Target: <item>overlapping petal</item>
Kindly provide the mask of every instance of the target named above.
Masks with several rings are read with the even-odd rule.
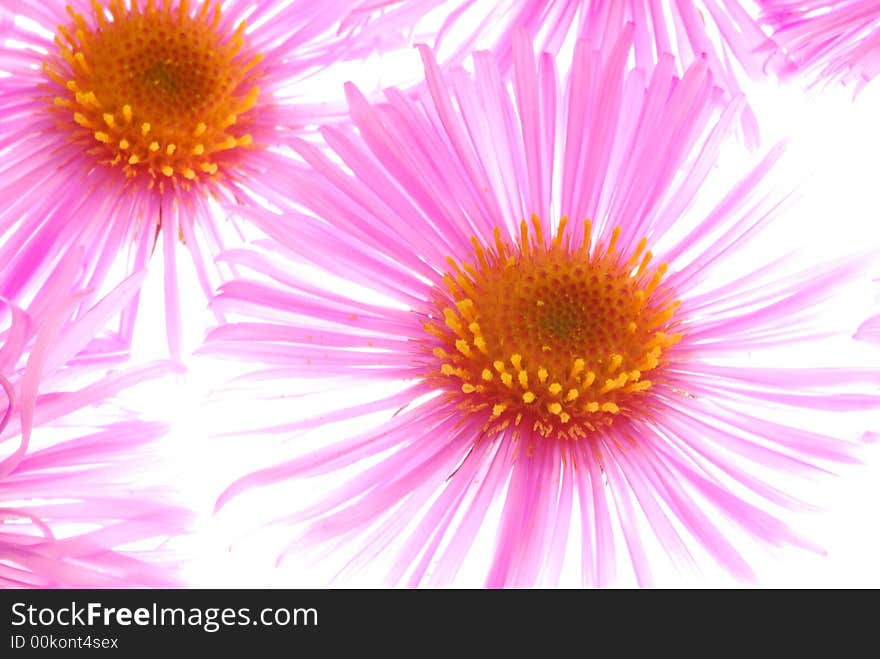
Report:
[[[880,73],[880,3],[875,0],[823,0],[803,2],[799,0],[761,0],[762,15],[761,20],[773,29],[773,36],[780,46],[779,65],[781,72],[790,75],[804,74],[815,82],[852,82],[857,90]]]
[[[108,367],[120,361],[98,331],[134,297],[144,273],[137,273],[90,306],[81,307],[89,292],[78,287],[84,276],[86,258],[79,249],[58,265],[53,275],[69,285],[65,292],[58,286],[45,290],[26,311],[4,300],[12,321],[0,335],[0,383],[4,392],[0,422],[0,584],[5,587],[157,587],[179,583],[175,574],[181,558],[161,546],[174,536],[188,532],[193,515],[172,500],[171,489],[150,480],[162,477],[150,448],[168,429],[161,423],[132,420],[105,406],[96,427],[94,419],[76,423],[71,415],[102,403],[135,384],[174,372],[175,366],[162,363],[107,372]]]

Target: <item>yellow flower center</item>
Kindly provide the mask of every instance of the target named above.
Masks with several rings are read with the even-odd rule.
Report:
[[[53,100],[72,142],[96,157],[97,161],[120,169],[128,178],[144,180],[149,186],[170,184],[188,189],[194,182],[218,180],[225,168],[234,165],[241,150],[253,146],[253,136],[248,132],[259,93],[257,66],[262,57],[245,52],[244,20],[229,34],[220,27],[220,3],[206,2],[191,16],[189,0],[183,0],[174,8],[169,0],[132,0],[130,8],[121,0],[111,0],[106,8],[97,0],[93,0],[93,26],[68,6],[73,24],[57,28],[58,55],[48,58],[43,70],[61,88]]]
[[[544,438],[579,439],[621,415],[635,414],[664,365],[664,353],[682,337],[673,331],[673,317],[678,304],[660,284],[667,265],[649,268],[651,253],[644,238],[627,258],[615,249],[620,230],[616,228],[608,244],[590,245],[589,241],[574,249],[565,235],[566,219],[562,219],[556,237],[546,245],[538,218],[533,217],[534,237],[530,237],[527,222],[522,221],[520,245],[512,246],[502,241],[500,231],[496,229],[494,246],[484,248],[474,238],[475,262],[461,266],[450,257],[451,270],[435,293],[436,315],[423,326],[434,338],[431,352],[436,361],[428,380],[458,397],[461,409],[486,416],[485,432],[492,434],[511,426],[527,425]],[[590,236],[591,225],[587,221],[584,236]]]

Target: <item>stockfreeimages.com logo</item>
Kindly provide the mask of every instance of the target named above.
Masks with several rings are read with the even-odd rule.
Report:
[[[149,607],[130,608],[126,607],[106,607],[97,601],[83,605],[73,602],[68,606],[39,608],[24,602],[17,602],[12,605],[12,626],[17,627],[27,625],[33,627],[54,626],[101,627],[105,628],[137,626],[146,627],[185,627],[200,628],[209,633],[215,632],[224,627],[247,626],[318,626],[318,611],[313,608],[263,608],[255,615],[250,608],[190,607],[161,607],[154,603]]]

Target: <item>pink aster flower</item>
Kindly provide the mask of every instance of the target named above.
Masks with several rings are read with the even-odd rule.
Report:
[[[539,51],[558,53],[572,33],[601,45],[606,40],[613,41],[627,22],[635,24],[634,55],[637,66],[648,71],[664,53],[673,52],[680,66],[685,66],[704,56],[717,84],[732,96],[740,91],[737,70],[753,79],[763,76],[763,64],[774,48],[767,36],[739,0],[705,0],[667,3],[650,0],[506,0],[491,2],[471,0],[387,0],[382,3],[385,14],[383,21],[375,21],[371,29],[387,31],[395,24],[405,32],[422,25],[427,17],[440,25],[439,31],[426,34],[425,39],[435,39],[435,49],[441,62],[459,62],[475,48],[490,48],[496,55],[503,74],[510,72],[513,61],[513,34],[516,29],[525,29]],[[743,125],[747,142],[754,146],[758,140],[758,127],[751,110],[747,108],[743,113]],[[365,9],[357,8],[352,15],[363,15]]]
[[[762,21],[772,27],[774,39],[778,42],[785,60],[781,69],[783,73],[805,73],[817,81],[838,80],[845,83],[855,81],[858,89],[880,73],[880,2],[876,0],[758,0],[762,10]]]
[[[338,22],[360,3],[338,0],[328,1],[236,0],[222,4],[214,0],[57,0],[5,0],[0,11],[0,259],[0,295],[19,303],[54,283],[48,276],[53,263],[79,244],[87,247],[90,288],[98,295],[104,282],[119,282],[119,274],[143,269],[159,239],[163,242],[167,308],[167,330],[172,354],[179,354],[180,323],[176,285],[176,243],[181,240],[191,254],[201,284],[209,293],[216,282],[211,256],[229,239],[229,228],[216,221],[215,200],[247,204],[256,199],[272,201],[286,194],[278,149],[310,123],[334,109],[329,101],[303,97],[297,83],[364,44],[356,40],[360,26],[338,29]],[[130,341],[136,308],[136,299],[121,317],[120,336]]]
[[[108,424],[103,428],[35,450],[19,460],[8,474],[0,479],[0,587],[104,588],[109,587],[167,587],[181,583],[177,573],[181,558],[162,546],[168,538],[188,531],[193,515],[169,501],[168,491],[136,482],[144,476],[141,462],[152,456],[151,445],[168,431],[164,424],[129,421]]]
[[[80,250],[61,262],[51,274],[60,282],[68,282],[66,292],[58,285],[45,290],[26,311],[3,301],[9,312],[9,323],[0,334],[0,549],[0,587],[77,587],[164,586],[173,584],[177,558],[160,547],[169,538],[187,530],[191,514],[169,501],[170,490],[141,482],[150,472],[150,445],[165,432],[164,425],[124,419],[93,428],[90,421],[76,437],[76,412],[95,405],[134,384],[168,372],[170,366],[161,364],[106,374],[108,352],[95,335],[135,295],[144,273],[134,275],[92,306],[80,306],[87,294],[75,285],[85,270],[84,255]],[[111,418],[109,409],[102,416]]]
[[[294,146],[312,170],[291,172],[288,184],[307,209],[251,210],[247,214],[280,244],[281,254],[237,250],[226,257],[251,275],[224,283],[213,305],[243,319],[212,330],[205,351],[270,365],[258,378],[277,378],[280,395],[300,378],[314,378],[314,389],[336,390],[335,408],[308,418],[290,418],[272,430],[297,435],[302,451],[286,461],[246,476],[228,488],[218,505],[254,487],[313,477],[318,488],[333,474],[344,480],[328,494],[298,506],[278,520],[305,530],[289,551],[343,546],[355,555],[347,567],[357,571],[394,552],[389,582],[412,585],[452,583],[480,537],[495,537],[484,583],[490,587],[553,584],[572,560],[586,585],[612,584],[617,566],[630,566],[639,584],[651,584],[653,561],[647,548],[657,542],[675,561],[691,567],[703,551],[738,578],[753,576],[729,530],[735,527],[762,543],[811,546],[778,518],[799,501],[777,486],[791,474],[811,474],[828,462],[851,461],[856,442],[792,422],[792,413],[820,410],[824,419],[879,404],[877,370],[753,364],[755,357],[816,339],[816,316],[834,289],[855,277],[859,264],[849,261],[793,273],[783,261],[759,262],[748,248],[781,203],[758,186],[781,152],[776,148],[714,207],[699,193],[725,138],[738,122],[743,100],[720,103],[708,62],[700,58],[678,79],[672,56],[661,54],[656,67],[628,69],[634,32],[630,25],[614,43],[577,42],[570,75],[560,84],[551,55],[534,56],[522,33],[513,41],[513,88],[504,85],[495,56],[477,52],[474,75],[455,69],[444,78],[429,48],[421,48],[429,92],[416,101],[390,89],[386,102],[371,105],[352,84],[347,89],[354,129],[327,127],[321,131],[335,158],[302,141]],[[326,427],[329,444],[302,438],[302,432]],[[371,401],[352,398],[358,382],[374,387]],[[342,440],[337,422],[355,424]],[[388,421],[364,430],[382,412]],[[392,394],[381,383],[402,383]]]

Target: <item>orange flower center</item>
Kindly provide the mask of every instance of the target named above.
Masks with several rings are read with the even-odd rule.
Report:
[[[175,8],[169,0],[133,0],[129,9],[122,0],[111,0],[106,8],[97,0],[93,0],[94,28],[68,6],[73,24],[59,27],[56,40],[60,53],[45,62],[46,75],[63,88],[54,99],[54,105],[61,113],[61,123],[76,144],[108,166],[120,168],[128,178],[145,180],[150,186],[170,184],[188,189],[194,183],[219,179],[224,168],[234,165],[241,150],[251,147],[254,140],[248,131],[259,92],[256,68],[262,57],[245,52],[244,20],[229,34],[220,27],[220,3],[203,2],[201,9],[191,16],[188,0],[181,0]]]
[[[628,258],[615,250],[620,230],[616,228],[608,245],[586,243],[575,250],[565,236],[565,217],[550,245],[544,243],[539,220],[534,217],[534,237],[522,221],[520,245],[512,246],[502,241],[499,229],[495,233],[495,246],[484,248],[474,239],[476,262],[462,266],[450,258],[451,273],[446,275],[435,299],[437,314],[423,326],[436,340],[431,354],[437,359],[428,380],[458,397],[461,409],[487,417],[484,430],[490,433],[525,424],[545,438],[578,439],[619,416],[636,413],[664,364],[664,353],[682,337],[672,331],[677,304],[660,284],[667,265],[649,268],[651,253],[644,238]],[[591,228],[587,222],[584,235],[589,237]]]

